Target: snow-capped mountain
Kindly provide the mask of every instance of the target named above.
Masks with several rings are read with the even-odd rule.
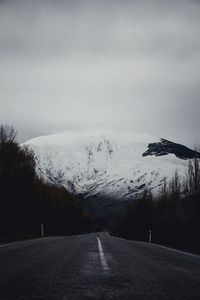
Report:
[[[86,197],[97,195],[113,197],[120,199],[130,199],[130,197],[139,195],[147,186],[156,194],[159,190],[165,177],[170,180],[177,169],[182,177],[187,169],[189,159],[195,156],[195,151],[189,149],[181,145],[146,134],[137,134],[130,132],[116,132],[106,131],[102,132],[80,131],[78,132],[67,132],[38,137],[30,140],[22,145],[27,145],[33,150],[37,163],[37,170],[38,174],[47,180],[56,184],[64,185],[67,189],[74,193],[83,195]]]

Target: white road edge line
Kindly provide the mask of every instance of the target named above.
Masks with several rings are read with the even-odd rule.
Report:
[[[56,237],[52,237],[48,236],[50,237],[45,237],[29,239],[20,241],[11,242],[4,244],[0,245],[0,248],[4,248],[9,247],[11,248],[17,246],[22,246],[27,244],[28,245],[30,243],[32,243],[40,241],[47,241],[51,240],[50,241],[54,239]],[[61,238],[66,238],[64,237],[58,237]]]
[[[19,241],[12,242],[0,245],[0,248],[9,247],[11,247],[23,245],[27,244],[31,242],[31,243],[37,241],[44,240],[48,239],[45,237],[43,238],[31,239],[27,240]]]
[[[200,258],[200,256],[198,254],[194,254],[187,252],[175,249],[165,246],[157,244],[153,244],[152,242],[152,244],[157,246],[158,247],[169,250],[175,252],[189,256],[197,257]]]
[[[109,270],[106,260],[102,246],[101,242],[98,236],[97,235],[98,247],[100,257],[103,270],[109,271],[107,270]]]
[[[200,255],[191,253],[189,252],[184,251],[168,247],[163,245],[157,244],[152,242],[150,245],[151,245],[162,248],[168,250],[182,254],[195,257],[200,258]],[[114,238],[112,239],[117,239],[125,241],[130,243],[135,242],[140,243],[144,243],[149,245],[149,243],[147,242],[140,241],[128,240],[124,238],[118,237],[117,237],[110,235],[110,237]]]

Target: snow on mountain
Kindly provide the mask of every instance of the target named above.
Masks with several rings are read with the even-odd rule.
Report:
[[[37,163],[37,171],[39,175],[51,182],[62,185],[74,193],[85,195],[87,197],[95,195],[110,196],[120,199],[128,199],[133,196],[137,196],[143,191],[145,187],[149,187],[155,195],[159,190],[165,177],[170,180],[177,168],[182,177],[187,169],[188,163],[188,159],[193,157],[195,152],[183,146],[146,134],[137,134],[130,132],[118,132],[106,131],[102,132],[82,131],[77,132],[67,132],[49,135],[35,138],[23,144],[28,146],[33,150]]]

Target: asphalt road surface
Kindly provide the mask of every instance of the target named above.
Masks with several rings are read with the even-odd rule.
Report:
[[[94,234],[71,237],[50,237],[46,238],[14,243],[0,246],[0,300],[11,299],[51,299],[126,299],[182,299],[200,299],[200,256],[191,255],[165,248],[157,245],[140,242],[128,241],[112,237],[106,233],[100,233],[98,237]]]

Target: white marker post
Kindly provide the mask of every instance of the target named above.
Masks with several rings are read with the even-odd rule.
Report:
[[[41,226],[41,236],[44,237],[44,227],[42,223]]]
[[[152,233],[150,229],[149,231],[149,243],[153,242],[152,241]]]

